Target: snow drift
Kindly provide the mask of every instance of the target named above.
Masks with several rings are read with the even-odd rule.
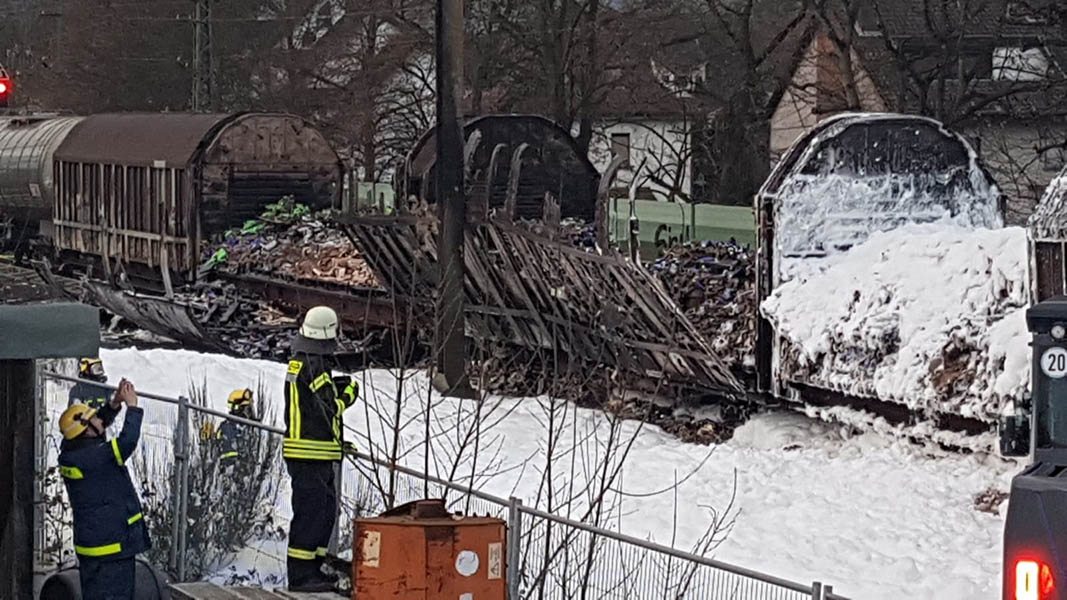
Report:
[[[794,278],[779,286],[761,305],[762,314],[770,320],[783,340],[781,367],[783,378],[856,395],[904,404],[917,413],[928,415],[951,413],[984,420],[995,420],[1003,401],[1023,396],[1029,385],[1028,336],[1024,314],[1028,302],[1026,233],[1023,228],[971,229],[952,224],[912,225],[885,232],[873,232],[867,241],[841,254],[796,262],[791,270]]]

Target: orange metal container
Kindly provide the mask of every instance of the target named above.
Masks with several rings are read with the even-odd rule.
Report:
[[[449,516],[441,501],[427,500],[408,504],[375,518],[356,519],[353,540],[354,546],[353,561],[354,597],[363,600],[506,600],[506,523],[501,519]]]

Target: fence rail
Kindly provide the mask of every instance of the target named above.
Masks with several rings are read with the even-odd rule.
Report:
[[[688,598],[746,600],[849,600],[821,582],[799,583],[581,522],[524,505],[518,497],[505,498],[446,480],[357,451],[348,455],[365,484],[373,485],[377,469],[399,477],[392,505],[420,498],[429,492],[445,499],[451,509],[473,514],[489,514],[508,521],[507,576],[510,598]],[[179,431],[187,432],[190,411],[227,419],[275,435],[284,435],[283,429],[195,404],[185,399],[138,391],[139,397],[178,406]],[[184,514],[188,506],[188,439],[175,438],[176,515]],[[174,524],[170,567],[180,577],[184,576],[185,531],[186,518],[176,518]],[[44,378],[77,384],[78,378],[53,372],[42,372]],[[386,508],[384,504],[364,506],[369,511]],[[99,386],[114,391],[117,387],[99,383]]]

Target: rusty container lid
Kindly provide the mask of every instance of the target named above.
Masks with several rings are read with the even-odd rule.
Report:
[[[504,520],[490,517],[473,517],[450,513],[442,499],[424,499],[410,502],[397,506],[374,517],[356,519],[356,523],[405,525],[426,527],[427,526],[458,526],[504,524]]]

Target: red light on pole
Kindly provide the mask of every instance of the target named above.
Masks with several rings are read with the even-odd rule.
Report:
[[[10,79],[5,77],[0,77],[0,108],[7,107],[13,86]]]

